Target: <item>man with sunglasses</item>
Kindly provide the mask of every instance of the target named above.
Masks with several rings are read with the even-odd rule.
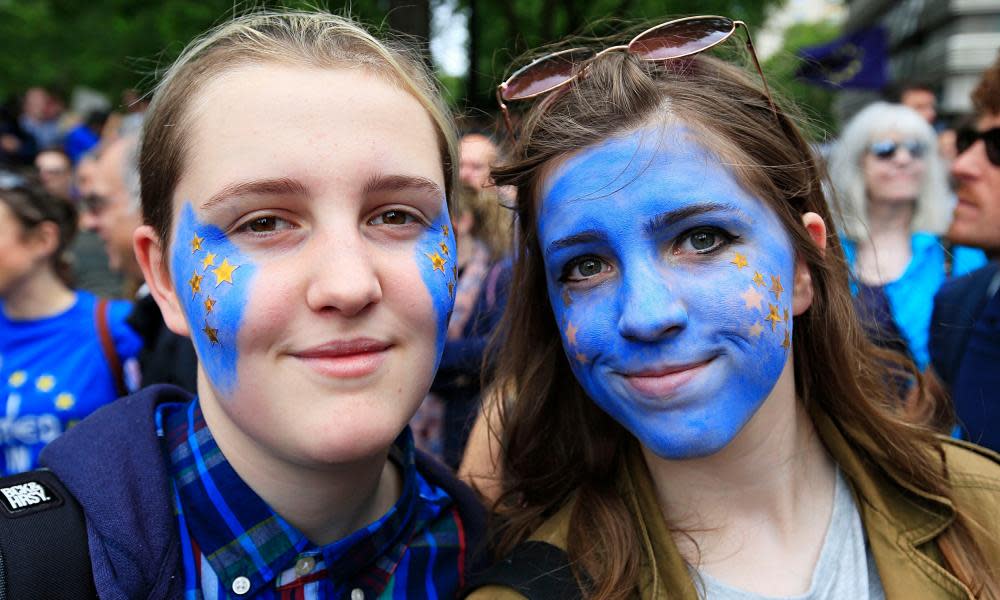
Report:
[[[989,264],[969,274],[946,283],[936,295],[930,349],[935,370],[951,390],[959,423],[967,439],[995,450],[1000,450],[1000,152],[1000,55],[997,60],[985,73],[972,95],[977,118],[974,125],[957,132],[958,156],[950,169],[957,185],[956,193],[958,199],[948,237],[954,243],[982,248],[992,260]]]

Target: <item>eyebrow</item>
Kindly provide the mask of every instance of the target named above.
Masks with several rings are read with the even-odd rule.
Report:
[[[240,182],[228,185],[214,194],[202,204],[202,209],[207,209],[219,204],[244,196],[253,195],[269,196],[280,195],[306,195],[306,188],[301,182],[288,178],[275,178]]]
[[[556,240],[546,246],[545,254],[549,255],[561,249],[577,245],[603,241],[607,239],[604,234],[596,230],[587,230],[562,238]]]
[[[391,192],[403,190],[410,190],[424,192],[431,194],[436,198],[441,198],[445,195],[443,190],[438,184],[431,180],[423,177],[404,175],[375,175],[367,181],[363,189],[364,195],[383,192]]]
[[[744,218],[744,212],[733,205],[721,203],[709,202],[661,213],[648,220],[642,227],[645,234],[654,234],[678,222],[697,216],[710,213],[730,213]]]

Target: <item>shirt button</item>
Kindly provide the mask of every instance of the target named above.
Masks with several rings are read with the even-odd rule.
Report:
[[[240,595],[246,594],[250,589],[251,585],[249,579],[244,576],[240,576],[235,579],[232,584],[232,589],[235,594]]]
[[[362,589],[358,588],[354,588],[351,593],[351,600],[365,600],[365,595]]]
[[[311,573],[315,566],[316,562],[313,557],[303,557],[296,562],[294,569],[296,576],[301,577]]]

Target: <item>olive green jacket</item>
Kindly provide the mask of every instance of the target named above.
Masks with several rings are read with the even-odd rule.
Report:
[[[983,528],[972,532],[988,557],[996,557],[995,577],[1000,577],[1000,455],[968,443],[942,438],[946,463],[956,502],[915,490],[900,476],[889,474],[862,460],[830,418],[822,413],[813,417],[816,428],[830,454],[840,467],[854,494],[870,547],[888,600],[936,600],[973,598],[971,592],[943,567],[944,560],[935,540],[955,519],[955,503]],[[648,536],[650,547],[640,575],[640,597],[644,600],[698,600],[697,591],[660,511],[648,472],[637,452],[623,475],[623,490],[638,522]],[[565,549],[573,501],[570,501],[532,535],[531,539],[547,542]],[[470,599],[522,599],[521,595],[509,588],[487,587],[471,593]]]

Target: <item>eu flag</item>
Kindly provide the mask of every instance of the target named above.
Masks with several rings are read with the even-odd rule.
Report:
[[[823,45],[802,48],[797,53],[804,63],[796,72],[796,76],[809,82],[826,87],[837,88],[882,89],[888,81],[888,57],[886,33],[882,27],[876,26],[860,30]]]

